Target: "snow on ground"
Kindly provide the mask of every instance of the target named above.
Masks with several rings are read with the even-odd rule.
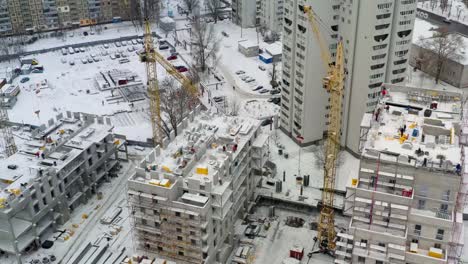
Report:
[[[439,83],[435,83],[435,78],[432,76],[419,70],[415,71],[413,67],[409,67],[408,70],[408,74],[406,80],[406,86],[413,87],[419,87],[429,89],[448,91],[453,91],[460,92],[460,88],[455,87],[449,84],[442,81],[439,81]]]
[[[443,11],[440,7],[440,0],[436,1],[429,1],[418,1],[418,8],[428,12],[443,16],[452,20],[468,25],[468,9],[462,0],[455,0],[447,1],[449,7]]]
[[[439,28],[439,26],[433,24],[427,21],[420,19],[416,18],[415,22],[414,33],[412,37],[412,43],[419,45],[421,39],[425,39],[430,38],[432,37],[435,30]],[[464,64],[468,64],[468,56],[466,56],[466,52],[468,51],[468,37],[464,37],[466,36],[459,34],[462,39],[463,45],[462,43],[463,49],[458,52],[461,58],[459,62]]]
[[[101,45],[86,47],[86,52],[66,55],[62,55],[60,51],[34,55],[45,68],[44,73],[32,73],[27,76],[30,80],[22,84],[21,80],[25,75],[20,76],[13,81],[13,85],[19,85],[21,89],[16,105],[9,111],[10,121],[38,125],[44,123],[50,118],[63,111],[71,111],[82,112],[99,115],[110,116],[115,128],[116,133],[123,134],[134,140],[146,141],[146,139],[151,137],[151,130],[148,113],[148,100],[137,102],[132,106],[125,102],[111,103],[105,99],[111,97],[111,91],[99,91],[94,83],[94,77],[100,71],[105,71],[115,69],[125,69],[130,70],[138,74],[140,78],[146,82],[146,73],[144,64],[140,62],[137,53],[127,51],[128,46],[117,48],[114,44],[110,44],[108,50]],[[111,60],[110,54],[120,51],[128,55],[129,63],[119,64],[117,60]],[[11,61],[0,64],[0,69],[13,68],[19,65],[19,61]],[[84,64],[80,61],[91,56],[93,54],[102,61]],[[37,84],[46,79],[50,88],[37,90]],[[158,77],[162,79],[167,76],[166,71],[158,64]],[[174,65],[184,65],[183,60],[173,61]],[[160,51],[165,56],[169,56],[169,51]],[[70,66],[69,61],[74,61],[76,65]],[[109,55],[101,55],[105,50]],[[141,43],[134,47],[140,49]]]
[[[299,201],[301,186],[296,179],[296,175],[310,175],[310,185],[303,188],[303,195],[304,199],[303,203],[315,206],[321,198],[321,191],[318,189],[323,187],[323,169],[316,166],[316,157],[315,153],[323,150],[316,146],[303,147],[302,149],[290,138],[282,132],[278,130],[268,131],[270,127],[266,126],[263,130],[271,134],[268,143],[270,153],[269,158],[277,167],[277,172],[276,179],[283,180],[283,171],[286,175],[282,193],[276,193],[275,188],[264,183],[259,192],[265,195],[292,201]],[[340,158],[339,166],[337,173],[335,188],[342,191],[346,191],[346,186],[349,186],[352,178],[357,178],[359,165],[359,160],[347,152],[343,151]],[[337,207],[343,206],[343,196],[335,195],[335,203]],[[284,152],[288,153],[288,159],[283,155],[278,155],[278,145],[284,146]]]

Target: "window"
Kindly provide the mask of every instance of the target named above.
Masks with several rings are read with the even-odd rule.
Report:
[[[181,215],[181,213],[179,212],[175,212],[175,216],[178,217],[182,216]]]
[[[422,229],[421,225],[417,224],[416,223],[414,230],[414,234],[415,234],[419,236],[421,235],[421,227]]]
[[[444,231],[443,229],[439,229],[437,230],[436,239],[439,240],[443,240],[444,235]]]
[[[439,243],[435,243],[434,245],[434,249],[435,248],[441,249],[441,244]]]
[[[378,260],[377,259],[375,263],[378,264],[383,264],[383,261]]]
[[[425,208],[426,201],[424,200],[418,200],[418,209],[422,210],[426,209]]]
[[[141,219],[141,223],[144,225],[148,224],[147,223],[147,220],[145,219]]]
[[[191,239],[191,243],[192,245],[196,245],[197,243],[198,242],[194,239]]]
[[[177,240],[182,241],[183,240],[182,236],[177,236]]]
[[[159,246],[156,248],[160,251],[163,251],[163,248],[160,246]]]
[[[442,200],[447,201],[451,200],[450,199],[450,190],[447,190],[443,192],[442,196]]]
[[[39,206],[40,205],[36,204],[34,206],[34,212],[37,213],[39,212]]]
[[[180,228],[176,228],[176,231],[180,233],[181,231],[182,233],[182,229]]]
[[[189,219],[193,220],[195,218],[194,215],[189,215]],[[250,142],[250,141],[249,140],[249,142]]]
[[[365,263],[365,258],[361,256],[358,256],[358,263]]]
[[[447,213],[448,211],[448,204],[444,204],[444,203],[440,205],[440,211],[444,213]]]
[[[180,251],[179,250],[178,255],[183,256],[184,256],[184,252]]]

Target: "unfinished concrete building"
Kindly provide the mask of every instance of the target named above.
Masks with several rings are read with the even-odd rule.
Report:
[[[17,262],[21,264],[21,255],[26,249],[40,246],[58,226],[64,223],[70,218],[70,214],[81,204],[86,202],[97,190],[103,182],[109,179],[109,174],[118,165],[119,151],[125,151],[125,138],[111,134],[112,126],[109,120],[101,117],[93,117],[77,113],[67,112],[65,116],[61,114],[57,115],[55,120],[51,118],[47,124],[31,131],[30,137],[23,142],[17,143],[19,151],[6,159],[0,161],[0,185],[2,189],[0,196],[0,250],[15,255]]]
[[[156,255],[176,260],[180,263],[224,263],[232,250],[234,238],[234,224],[237,218],[245,214],[251,206],[259,174],[267,158],[267,134],[261,134],[258,120],[236,117],[223,117],[202,113],[196,116],[193,112],[182,123],[179,131],[183,131],[178,137],[171,137],[171,141],[163,150],[157,147],[142,161],[128,181],[128,200],[132,210],[134,243],[138,250],[148,255]]]
[[[461,110],[462,94],[458,92],[438,91],[392,85],[386,85],[385,95],[380,99],[375,111],[364,115],[361,125],[361,158],[358,178],[350,180],[346,195],[345,214],[351,216],[348,232],[338,233],[338,238],[335,263],[408,263],[413,264],[424,263],[431,264],[458,263],[463,248],[463,212],[468,176],[464,168],[464,145],[460,145]],[[465,116],[463,123],[468,122]]]

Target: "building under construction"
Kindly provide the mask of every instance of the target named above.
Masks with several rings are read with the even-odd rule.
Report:
[[[175,137],[172,132],[170,139],[163,140],[165,148],[156,147],[140,164],[128,182],[128,199],[132,215],[132,232],[134,236],[134,246],[139,253],[149,256],[156,255],[175,260],[179,263],[225,263],[233,248],[235,221],[246,213],[253,204],[255,188],[262,168],[267,158],[267,135],[260,133],[260,121],[247,118],[219,116],[202,112],[198,108],[180,123],[179,135]]]
[[[335,263],[425,263],[429,264],[458,263],[461,256],[464,238],[463,223],[463,210],[465,202],[468,175],[465,165],[465,149],[468,118],[462,111],[462,94],[458,92],[439,91],[390,85],[385,85],[382,91],[382,96],[375,111],[364,115],[361,125],[361,157],[358,178],[349,181],[345,206],[345,213],[351,217],[348,230],[337,234],[336,257]]]
[[[112,126],[109,119],[76,113],[58,114],[55,119],[50,119],[47,124],[29,131],[23,131],[21,143],[17,143],[18,151],[12,155],[0,161],[0,251],[13,254],[17,263],[21,263],[22,254],[29,249],[39,247],[57,227],[70,219],[71,214],[80,204],[85,203],[97,192],[102,183],[109,179],[118,162],[118,158],[126,158],[125,137],[112,134]]]

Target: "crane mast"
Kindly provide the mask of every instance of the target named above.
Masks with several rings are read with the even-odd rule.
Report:
[[[325,157],[322,200],[321,198],[322,207],[320,213],[318,224],[318,237],[321,252],[330,252],[334,250],[336,245],[335,240],[336,235],[334,219],[334,193],[336,174],[336,164],[340,148],[342,109],[342,104],[344,89],[344,80],[345,76],[344,61],[343,45],[341,41],[337,44],[336,58],[334,63],[332,63],[328,46],[321,35],[317,20],[318,18],[310,6],[305,6],[304,11],[307,15],[313,31],[320,45],[321,54],[322,60],[327,71],[327,75],[323,80],[323,86],[329,94],[330,98],[330,105],[328,121],[329,121],[325,146]]]
[[[160,101],[159,86],[157,77],[156,60],[156,52],[154,46],[150,23],[147,17],[145,20],[144,51],[145,50],[144,54],[141,58],[142,62],[144,62],[146,67],[147,81],[147,89],[150,101],[150,114],[152,129],[152,136],[153,142],[155,146],[159,145],[162,146],[162,139],[161,114]]]

